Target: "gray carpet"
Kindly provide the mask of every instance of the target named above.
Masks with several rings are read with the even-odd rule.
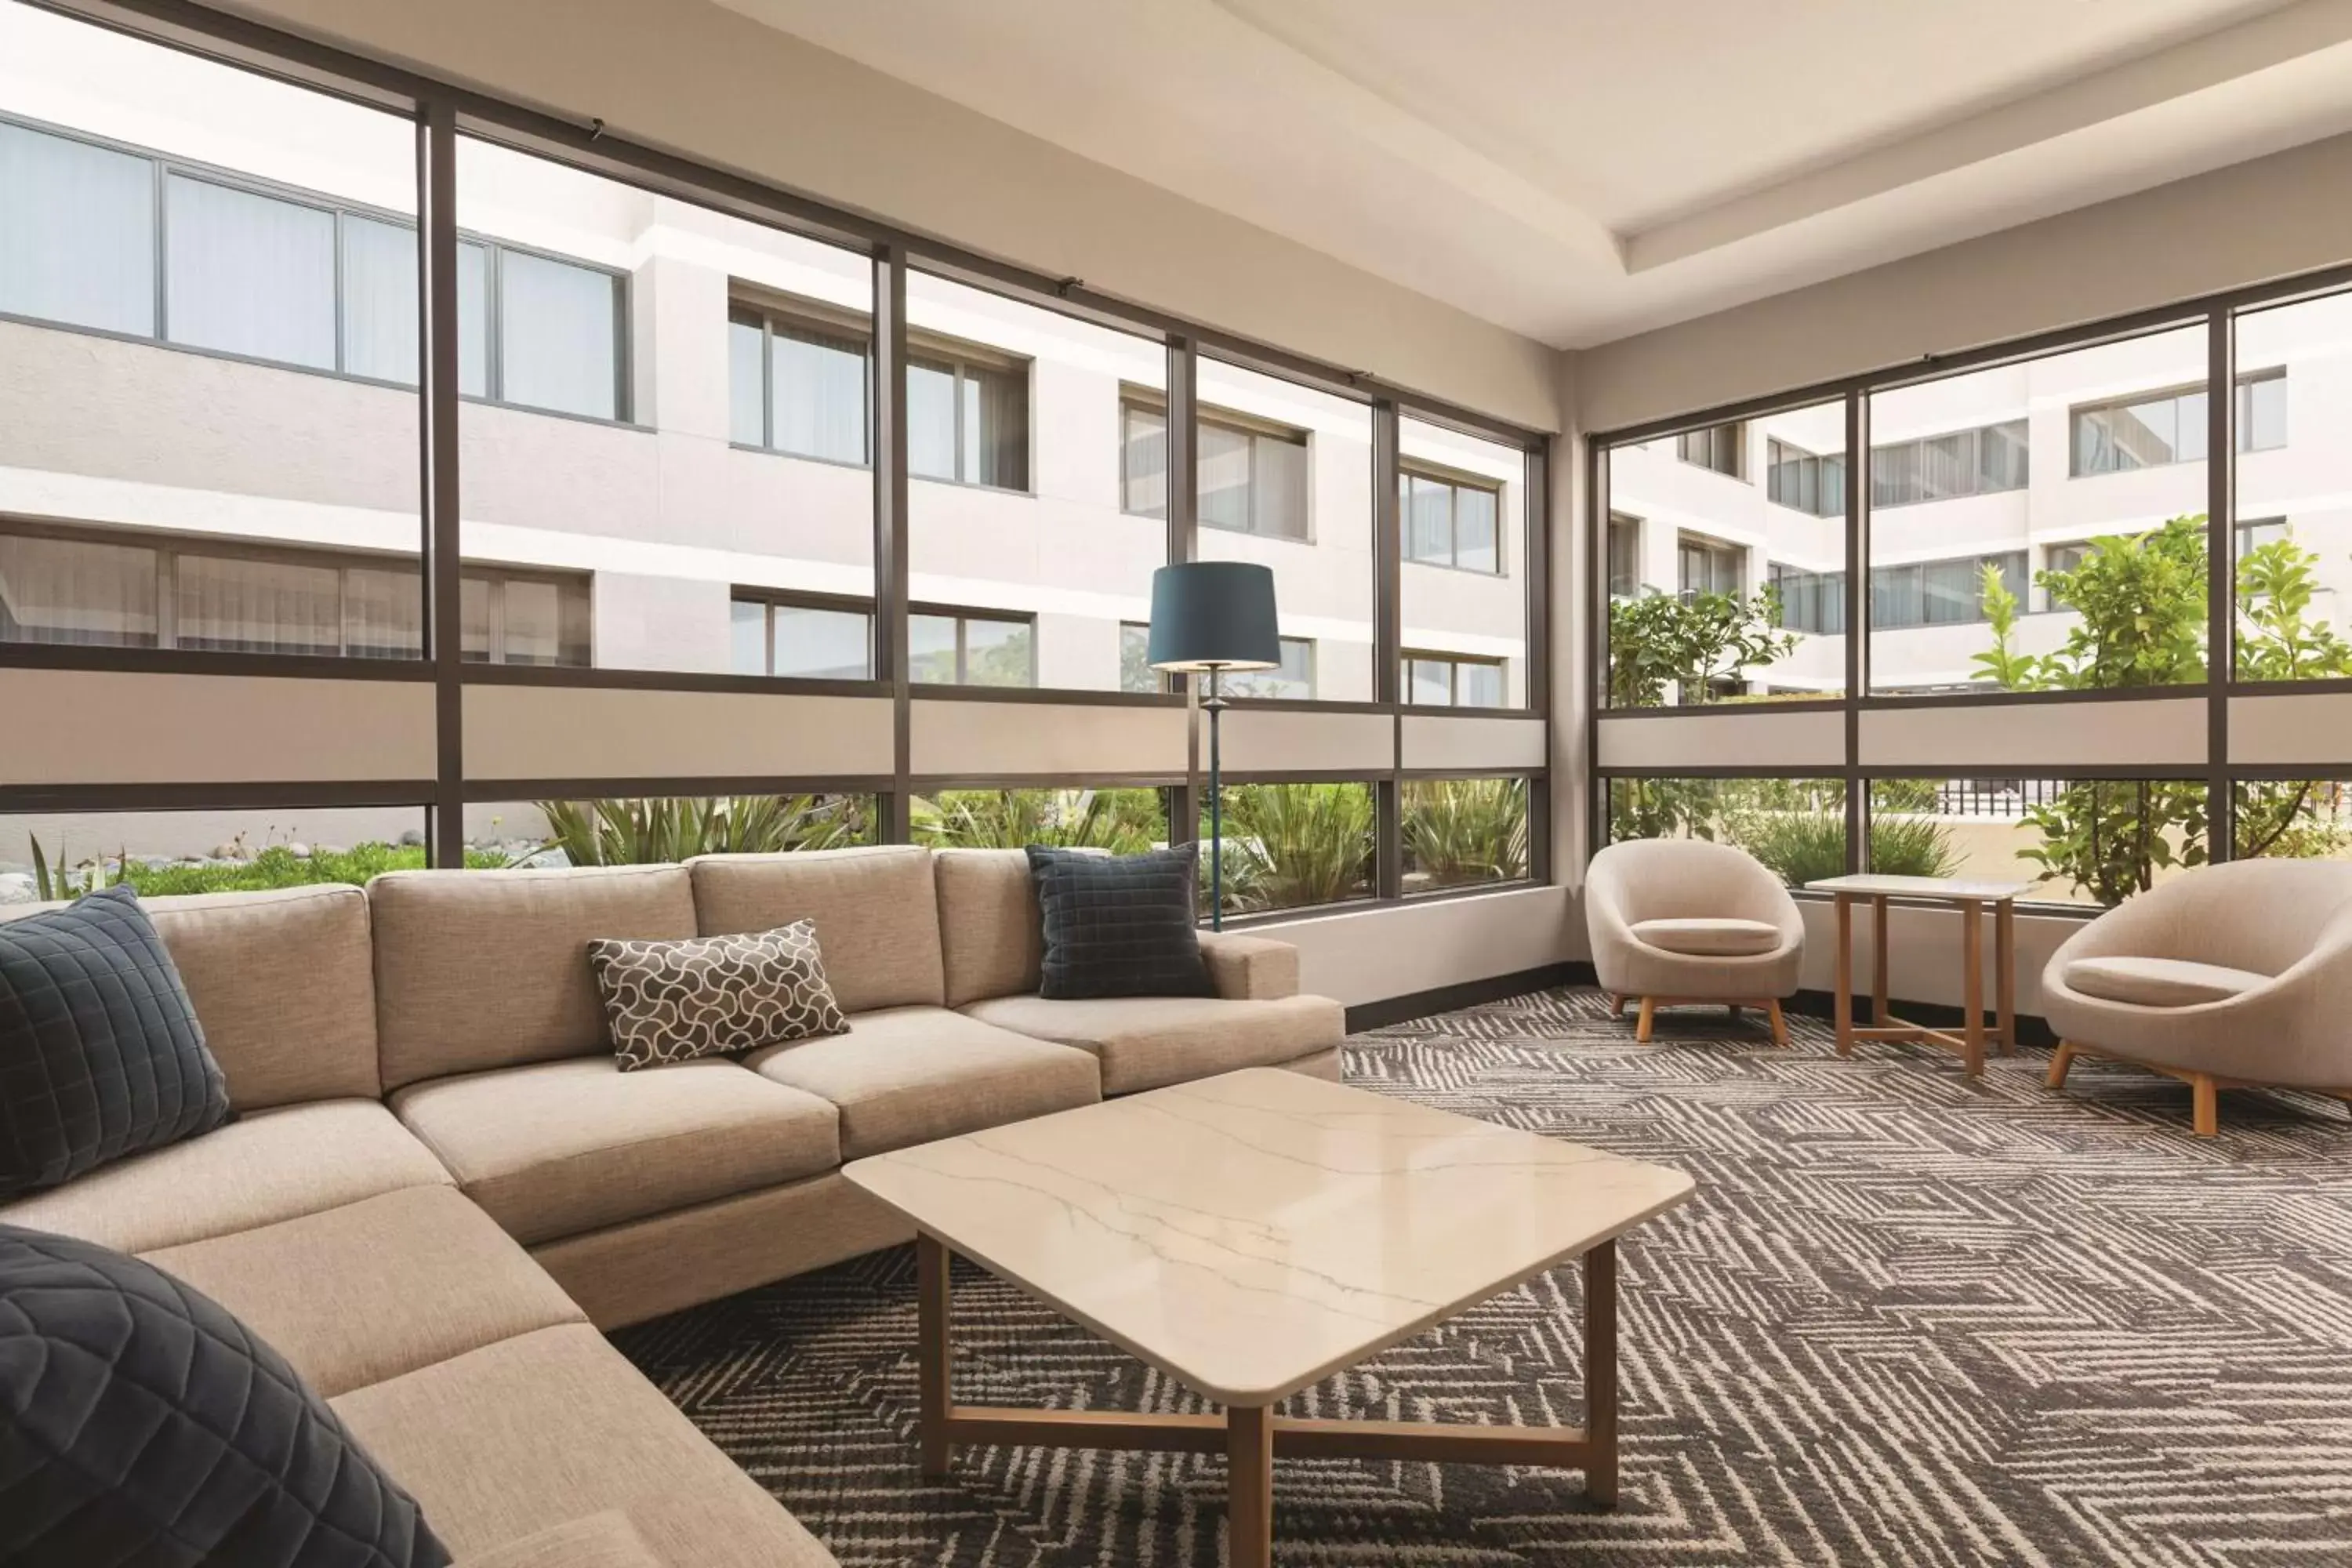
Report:
[[[1700,1183],[1696,1199],[1622,1242],[1623,1500],[1614,1514],[1590,1510],[1573,1473],[1334,1461],[1277,1464],[1276,1559],[1283,1563],[1433,1568],[1570,1564],[2134,1564],[2156,1568],[2352,1563],[2352,1117],[2335,1100],[2252,1092],[2224,1094],[2219,1140],[2191,1138],[2185,1086],[2085,1062],[2063,1094],[2042,1089],[2043,1052],[1993,1062],[1975,1086],[1942,1053],[1876,1046],[1839,1060],[1823,1025],[1800,1018],[1788,1051],[1715,1014],[1664,1014],[1659,1042],[1637,1047],[1592,991],[1556,991],[1370,1033],[1349,1043],[1349,1081],[1467,1114],[1680,1166]],[[1221,1562],[1223,1462],[1213,1458],[1019,1449],[964,1453],[951,1483],[925,1483],[913,1462],[913,1268],[908,1250],[871,1257],[625,1331],[618,1342],[702,1428],[856,1568],[1181,1568]],[[1300,1397],[1316,1413],[1463,1421],[1579,1419],[1578,1280],[1573,1267],[1533,1282]],[[992,1403],[1190,1410],[1201,1401],[977,1271],[958,1279],[959,1397]]]

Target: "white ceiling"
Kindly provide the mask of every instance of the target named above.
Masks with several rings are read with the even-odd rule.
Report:
[[[1583,347],[2352,129],[2352,0],[720,0],[734,9],[1034,134],[1545,342]]]

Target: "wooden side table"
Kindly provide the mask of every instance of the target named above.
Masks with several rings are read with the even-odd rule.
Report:
[[[1993,1035],[2004,1057],[2015,1050],[2014,901],[2033,884],[1859,873],[1806,883],[1807,890],[1829,893],[1834,897],[1837,924],[1835,1010],[1837,1050],[1850,1056],[1855,1040],[1889,1040],[1938,1045],[1959,1053],[1968,1077],[1981,1075],[1986,1047],[1982,965],[1983,914],[1990,904],[1994,915],[1996,1024]],[[1888,1003],[1888,906],[1896,898],[1942,902],[1956,906],[1963,921],[1964,1025],[1959,1035],[1903,1020],[1892,1016]],[[1871,1026],[1856,1027],[1853,1009],[1853,914],[1857,900],[1871,905],[1874,958]]]

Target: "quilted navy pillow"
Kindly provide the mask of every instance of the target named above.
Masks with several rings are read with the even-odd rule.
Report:
[[[219,1305],[149,1264],[85,1241],[0,1225],[0,1561],[17,1568],[442,1568],[451,1561],[410,1497],[386,1477],[280,1356]]]
[[[1026,847],[1042,917],[1043,950],[1040,994],[1050,999],[1157,995],[1207,996],[1215,994],[1199,947],[1193,902],[1197,879],[1197,845],[1187,844],[1125,858],[1034,845]]]
[[[213,1130],[231,1119],[226,1080],[205,1043],[180,974],[131,889],[119,884],[59,909],[0,925],[0,1199],[63,1184],[110,1161]]]

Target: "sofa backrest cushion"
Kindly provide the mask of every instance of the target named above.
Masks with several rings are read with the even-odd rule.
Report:
[[[184,980],[207,1046],[226,1079],[230,1104],[239,1113],[331,1098],[377,1098],[381,1094],[369,902],[358,887],[326,884],[263,891],[158,897],[141,900]],[[4,920],[60,905],[26,905],[0,910]]]
[[[826,977],[843,1011],[852,1014],[887,1006],[942,1004],[943,985],[940,938],[931,852],[918,847],[879,847],[763,855],[713,855],[688,861],[700,934],[710,936],[773,930],[804,918],[813,921]]]
[[[979,1000],[1036,992],[1041,982],[1042,923],[1034,879],[1024,849],[945,849],[936,855],[940,931],[945,964],[947,1005],[958,1008]]]
[[[613,1050],[611,1039],[586,951],[591,939],[677,940],[697,934],[689,874],[678,865],[533,870],[432,870],[387,873],[371,882],[383,1088],[389,1091],[425,1079]]]

